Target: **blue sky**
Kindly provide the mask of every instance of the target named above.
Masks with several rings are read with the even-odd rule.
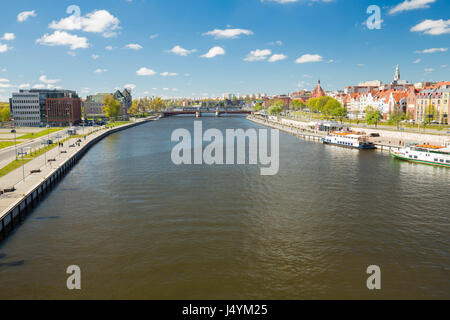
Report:
[[[43,87],[59,87],[76,90],[83,96],[99,92],[108,92],[128,85],[132,87],[134,96],[160,95],[169,97],[218,96],[224,93],[287,93],[303,89],[312,89],[319,78],[326,90],[335,90],[367,80],[392,81],[395,65],[399,64],[403,79],[415,82],[433,80],[449,80],[450,14],[450,1],[446,0],[271,0],[100,0],[96,1],[32,0],[17,0],[3,3],[0,22],[0,101],[6,101],[10,94],[20,88]],[[365,12],[370,5],[377,5],[381,10],[381,29],[369,29],[365,23],[370,15]],[[80,7],[80,19],[66,10],[71,4]]]

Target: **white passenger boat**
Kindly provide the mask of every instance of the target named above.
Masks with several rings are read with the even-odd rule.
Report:
[[[441,166],[446,167],[450,167],[450,147],[429,145],[425,144],[426,145],[419,145],[409,146],[395,151],[391,151],[391,154],[394,158],[407,161],[420,163]]]
[[[368,136],[364,134],[357,133],[351,132],[331,132],[324,138],[322,138],[323,143],[328,144],[336,145],[340,146],[361,149],[376,149],[375,145],[371,142],[368,141]]]

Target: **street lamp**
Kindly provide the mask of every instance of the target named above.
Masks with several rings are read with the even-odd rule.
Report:
[[[10,131],[12,132],[10,133],[14,133],[14,143],[15,147],[16,161],[18,160],[17,150],[16,139],[16,130],[14,129]]]
[[[45,160],[44,164],[45,166],[47,165],[46,154],[46,142],[43,138],[42,140],[42,143],[40,144],[44,145],[44,160],[45,158],[44,162]]]
[[[23,171],[22,169],[23,173],[23,182],[25,182],[25,178],[24,163],[24,158],[23,156],[28,154],[25,151],[24,153],[24,148],[22,148],[24,147],[20,148],[19,156],[20,154],[22,157],[22,167]]]
[[[50,125],[45,126],[47,127],[48,131],[48,142],[50,140],[49,135],[49,133]]]

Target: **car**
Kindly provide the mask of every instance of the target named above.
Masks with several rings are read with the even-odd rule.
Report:
[[[46,140],[46,144],[48,145],[52,145],[53,143],[54,142],[50,139],[48,140]]]
[[[378,133],[372,133],[371,132],[370,137],[380,137],[380,134]]]

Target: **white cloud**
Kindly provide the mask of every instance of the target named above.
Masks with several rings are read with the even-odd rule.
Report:
[[[103,33],[103,36],[108,38],[116,35],[117,33],[113,31],[120,28],[119,26],[120,22],[118,18],[114,17],[112,14],[105,10],[96,10],[86,15],[81,17],[74,15],[62,19],[58,21],[59,22],[54,21],[50,23],[49,28],[59,30],[81,30],[86,32],[99,33]]]
[[[136,87],[136,85],[134,84],[126,84],[124,87],[124,88],[134,90]]]
[[[6,44],[4,44],[0,43],[0,53],[3,53],[8,51],[12,49],[12,47],[11,47]]]
[[[9,41],[14,40],[15,38],[15,37],[14,33],[4,33],[4,35],[1,39],[0,37],[0,40]]]
[[[268,60],[268,62],[274,62],[283,60],[287,58],[287,56],[283,54],[275,54],[271,56]]]
[[[98,73],[99,74],[104,73],[108,71],[107,69],[103,69],[99,68],[100,69],[96,69],[94,72],[94,73]]]
[[[449,34],[450,32],[450,19],[448,20],[442,20],[444,19],[437,20],[433,20],[427,19],[418,24],[410,29],[411,32],[423,32],[424,34],[435,35]]]
[[[26,83],[24,84],[22,84],[17,87],[20,89],[29,88],[30,86],[30,84]]]
[[[149,38],[152,40],[158,37],[160,35],[158,34],[152,34],[152,36],[151,34]]]
[[[136,73],[138,76],[151,76],[156,74],[157,73],[153,70],[145,67],[143,67],[136,71]]]
[[[42,75],[41,77],[40,75],[39,81],[44,83],[47,84],[55,84],[61,81],[59,80],[61,79],[48,79],[46,75]]]
[[[435,71],[435,69],[433,68],[425,68],[424,71],[426,73],[431,73]]]
[[[421,62],[421,59],[416,59],[416,60],[412,62],[415,64],[417,64]]]
[[[17,21],[19,22],[23,22],[25,21],[30,17],[36,17],[36,15],[35,10],[31,10],[33,11],[28,11],[20,12],[17,17]]]
[[[447,65],[443,64],[445,65],[441,65],[441,68],[447,68],[449,66]]]
[[[247,61],[251,62],[264,60],[272,53],[271,50],[267,49],[259,50],[261,49],[257,49],[251,51],[244,60]]]
[[[237,38],[241,35],[254,35],[253,31],[244,29],[215,29],[213,30],[205,33],[202,35],[214,36],[216,40],[217,39],[224,38],[233,39]]]
[[[94,54],[92,54],[91,57],[92,59],[96,60],[101,56]]]
[[[67,54],[74,57],[78,54],[77,53],[73,51],[68,51]]]
[[[358,67],[364,67],[366,65],[364,64],[357,64]]]
[[[428,53],[445,52],[449,51],[448,50],[448,48],[429,48],[431,49],[426,49],[422,51],[416,51],[416,53],[420,53],[424,54]]]
[[[300,2],[302,0],[261,0],[261,2],[267,2],[265,1],[272,2],[276,2],[281,4],[285,4],[290,3]],[[326,3],[336,1],[334,0],[310,0],[310,2],[324,2]]]
[[[159,75],[166,77],[175,76],[179,75],[177,73],[165,72],[164,72]]]
[[[304,63],[319,62],[323,60],[323,57],[317,54],[304,54],[296,60],[296,63],[301,64],[299,63]]]
[[[9,79],[1,78],[0,77],[0,82],[10,82],[10,80]]]
[[[269,45],[277,45],[282,46],[283,44],[283,42],[279,40],[278,41],[270,42],[269,41]]]
[[[191,50],[185,49],[178,45],[176,45],[170,50],[167,51],[181,56],[186,56],[192,53],[197,51],[194,49]]]
[[[105,50],[112,51],[113,49],[113,47],[109,45],[105,47]]]
[[[83,37],[78,37],[80,36],[70,34],[64,31],[60,31],[56,30],[53,34],[46,34],[39,39],[35,42],[43,45],[54,46],[69,46],[71,50],[75,50],[81,48],[88,48],[89,46],[87,38]]]
[[[393,14],[405,11],[428,8],[430,7],[429,4],[433,3],[437,0],[406,0],[393,7],[389,12],[389,14]]]
[[[221,47],[216,46],[212,48],[211,48],[208,52],[200,57],[204,58],[213,58],[219,55],[225,55],[226,51]]]
[[[143,47],[141,45],[137,44],[129,44],[124,47],[124,48],[132,50],[141,50]]]

